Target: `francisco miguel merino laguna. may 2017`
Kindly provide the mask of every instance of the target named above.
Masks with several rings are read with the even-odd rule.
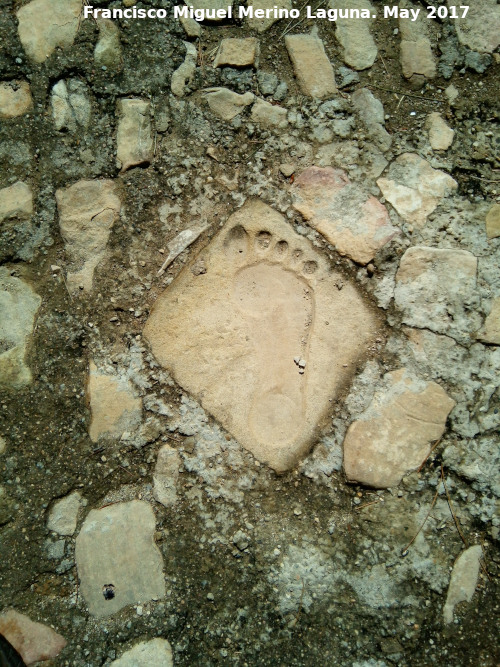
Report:
[[[265,19],[290,19],[305,18],[326,20],[334,22],[340,19],[374,19],[380,16],[386,19],[396,19],[401,18],[416,21],[424,10],[420,8],[407,9],[396,6],[381,6],[382,14],[376,14],[367,9],[318,8],[314,9],[309,5],[301,9],[288,9],[276,6],[265,9],[255,9],[251,6],[239,6],[233,10],[232,6],[215,9],[194,8],[187,5],[173,7],[173,18],[192,18],[199,22],[207,20],[220,20],[236,18]],[[83,18],[128,19],[165,19],[168,13],[164,8],[153,8],[147,9],[135,7],[107,9],[84,5],[83,10]],[[429,19],[441,19],[448,18],[452,19],[465,18],[470,6],[456,6],[442,6],[438,7],[428,6],[422,15]]]

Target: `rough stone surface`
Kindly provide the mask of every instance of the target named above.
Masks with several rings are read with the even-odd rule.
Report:
[[[242,67],[256,65],[259,53],[259,41],[255,38],[227,38],[222,40],[217,53],[213,64],[214,68],[223,66]]]
[[[118,659],[111,663],[111,667],[173,667],[172,649],[168,641],[161,638],[156,638],[149,641],[141,642],[137,644],[127,651]]]
[[[353,287],[347,283],[340,291],[337,286],[340,276],[330,272],[325,261],[306,240],[293,232],[280,214],[258,200],[252,200],[230,217],[225,226],[197,258],[195,266],[203,265],[204,273],[186,267],[158,299],[144,330],[144,334],[159,362],[257,458],[279,471],[289,469],[308,448],[317,423],[365,350],[376,329],[376,322]],[[356,329],[356,338],[349,334]]]
[[[150,108],[150,102],[141,99],[129,98],[118,101],[117,107],[119,118],[117,134],[117,166],[123,172],[133,166],[148,164],[153,158],[153,140],[151,131]]]
[[[426,16],[426,12],[420,11],[417,20],[412,20],[412,17],[408,18],[404,17],[399,17],[399,27],[401,35],[401,62],[403,74],[406,78],[410,78],[415,75],[425,77],[430,79],[435,77],[437,72],[435,59],[433,54],[431,42],[429,38],[429,21]],[[402,0],[399,4],[400,8],[405,8],[409,11],[419,9],[418,5],[407,0]]]
[[[78,513],[82,504],[82,495],[77,491],[75,491],[65,497],[56,501],[50,511],[47,522],[48,529],[61,535],[73,535],[76,529]]]
[[[259,90],[261,94],[266,95],[272,95],[276,90],[278,86],[279,80],[277,75],[273,73],[261,70],[259,70],[257,74],[257,78],[259,86]]]
[[[66,81],[62,80],[55,84],[52,90],[51,99],[52,115],[55,127],[58,131],[66,129],[73,133],[84,129],[89,125],[91,114],[91,108],[87,86],[81,81],[77,79],[70,79]]]
[[[30,85],[24,81],[14,80],[16,81],[0,82],[0,118],[11,118],[23,115],[30,111],[33,104]]]
[[[226,88],[217,87],[213,88],[205,89],[204,94],[206,100],[212,112],[220,118],[224,120],[229,121],[243,111],[243,109],[254,101],[254,95],[249,92],[240,95]]]
[[[120,41],[120,31],[114,20],[98,18],[97,23],[99,30],[99,37],[94,50],[94,59],[96,66],[103,67],[119,72],[123,67],[123,62],[122,49]]]
[[[289,10],[292,8],[292,4],[291,0],[249,0],[248,5],[253,7],[254,12],[258,10],[272,10],[274,6],[280,9],[285,9]],[[277,19],[272,16],[268,18],[246,18],[246,24],[250,29],[260,33],[264,32],[280,19]]]
[[[89,370],[88,394],[92,416],[89,432],[91,439],[96,443],[101,436],[115,437],[119,439],[124,433],[132,431],[140,424],[142,412],[142,400],[135,396],[130,382],[123,378],[100,371],[92,361]]]
[[[498,426],[498,420],[496,424],[487,424],[492,435],[483,437],[475,437],[469,440],[457,440],[446,448],[443,454],[443,460],[445,467],[456,472],[460,476],[473,482],[475,487],[488,494],[493,494],[500,499],[500,479],[498,473],[500,465],[500,452],[496,430]],[[496,377],[488,389],[493,396]]]
[[[459,18],[454,22],[459,42],[473,51],[481,53],[493,53],[500,44],[500,7],[495,0],[479,0],[469,5],[469,10],[465,18]],[[453,6],[453,0],[448,0],[448,5]]]
[[[14,503],[12,499],[9,495],[5,487],[0,484],[0,526],[3,526],[11,521],[14,517],[16,511],[14,507]]]
[[[12,276],[6,267],[0,267],[0,311],[3,315],[0,319],[0,386],[18,389],[30,383],[32,379],[31,371],[26,362],[26,357],[28,346],[32,333],[36,315],[41,303],[41,299],[25,281]]]
[[[329,7],[336,9],[349,9],[370,10],[370,18],[343,18],[339,17],[336,22],[336,37],[343,49],[343,59],[345,63],[356,70],[363,70],[372,66],[377,56],[378,51],[374,40],[370,31],[370,27],[373,21],[371,17],[374,12],[374,6],[367,0],[330,0]]]
[[[198,55],[197,49],[194,45],[187,42],[183,42],[186,52],[185,60],[176,71],[172,74],[171,89],[173,94],[179,97],[183,97],[186,92],[186,86],[191,82],[195,72]]]
[[[168,244],[168,254],[163,263],[162,266],[158,272],[158,275],[162,275],[169,265],[206,230],[207,226],[203,225],[204,226],[191,229],[186,229],[181,232],[173,239]],[[162,206],[160,209],[160,217],[162,214]]]
[[[482,557],[482,549],[480,545],[475,545],[462,552],[455,562],[451,575],[446,602],[443,609],[444,622],[448,624],[453,622],[455,606],[462,602],[470,602],[474,594],[476,588],[479,575],[480,565],[480,561]]]
[[[353,93],[352,98],[352,102],[362,121],[367,128],[372,138],[380,150],[384,152],[390,149],[392,142],[392,138],[385,128],[385,115],[383,105],[373,94],[368,88],[360,88]]]
[[[188,37],[197,38],[201,36],[202,29],[200,24],[195,20],[189,17],[181,17],[180,21]]]
[[[56,191],[60,227],[71,269],[67,274],[67,283],[69,291],[75,291],[81,288],[89,292],[92,288],[94,270],[105,257],[106,246],[112,226],[118,218],[121,208],[121,202],[117,194],[115,182],[111,180],[81,180],[66,188]]]
[[[7,219],[13,218],[24,219],[30,218],[33,214],[33,197],[31,189],[28,184],[18,181],[11,186],[0,190],[0,223]]]
[[[500,236],[500,204],[494,204],[490,209],[486,217],[486,231],[488,239],[496,238]]]
[[[278,127],[283,128],[288,125],[287,112],[284,108],[270,103],[260,99],[258,99],[252,107],[251,116],[251,120],[265,127]]]
[[[376,181],[386,199],[391,203],[403,219],[419,227],[425,225],[428,217],[440,203],[441,199],[453,193],[458,187],[456,181],[444,172],[432,168],[429,163],[413,153],[404,153],[391,163],[385,175]]]
[[[27,4],[23,5],[17,12],[19,38],[28,57],[36,63],[42,63],[58,48],[66,48],[72,45],[78,29],[80,12],[82,7],[80,0],[33,0]]]
[[[157,501],[167,507],[175,504],[177,497],[176,486],[179,474],[179,469],[181,465],[181,460],[178,451],[168,445],[163,445],[158,452],[158,457],[153,477],[154,486],[153,491],[154,496]]]
[[[306,95],[321,99],[331,97],[337,93],[333,68],[325,52],[323,42],[318,37],[307,34],[285,36],[285,42],[301,91]]]
[[[0,615],[0,632],[20,654],[27,666],[38,662],[56,658],[67,644],[66,639],[51,628],[43,624],[33,621],[27,616],[18,612],[13,609],[9,609]]]
[[[433,150],[447,150],[452,145],[455,132],[446,123],[440,113],[434,112],[427,117],[426,125],[429,135],[429,141]]]
[[[485,321],[483,328],[480,331],[477,336],[482,342],[498,345],[500,345],[500,296],[494,299],[491,310]]]
[[[424,76],[430,79],[436,77],[436,66],[431,46],[430,40],[426,37],[421,37],[415,40],[402,40],[401,45],[401,61],[403,74],[407,79],[416,74]]]
[[[405,368],[384,375],[384,388],[376,393],[368,409],[349,427],[344,442],[344,467],[347,479],[378,488],[389,488],[398,484],[406,473],[419,467],[430,452],[431,443],[441,437],[444,433],[446,420],[455,403],[437,383],[422,381],[409,373]]]
[[[359,263],[366,264],[374,258],[376,252],[399,233],[397,229],[391,225],[387,210],[375,197],[366,195],[357,185],[351,183],[346,173],[339,169],[310,167],[296,178],[293,189],[293,205],[315,229],[319,231],[336,249],[340,254],[345,255]]]
[[[403,321],[407,324],[420,328],[427,328],[436,333],[446,334],[460,341],[468,340],[467,332],[477,331],[481,321],[479,315],[473,311],[479,303],[476,281],[477,267],[477,258],[466,250],[442,249],[419,246],[408,248],[402,259],[396,277],[396,285],[394,296],[396,305],[403,314]]]
[[[457,88],[452,84],[451,84],[445,89],[445,93],[448,100],[450,104],[450,106],[453,106],[459,96],[459,92]]]
[[[163,573],[163,561],[160,553],[154,542],[155,517],[150,505],[143,501],[134,501],[116,503],[101,509],[92,510],[87,517],[76,540],[75,554],[80,582],[80,590],[92,615],[101,617],[113,614],[125,606],[165,597],[165,583]],[[110,585],[115,596],[106,598],[103,593]]]

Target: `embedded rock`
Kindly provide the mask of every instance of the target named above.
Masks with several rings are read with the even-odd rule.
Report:
[[[23,5],[17,12],[19,38],[28,57],[36,63],[42,63],[58,48],[66,48],[72,45],[77,33],[82,6],[81,0],[33,0],[27,4]]]
[[[478,339],[486,343],[497,345],[500,345],[500,297],[498,297],[493,300],[491,310],[485,321],[484,325],[477,335]]]
[[[306,95],[321,99],[329,98],[337,93],[333,68],[326,54],[322,40],[315,36],[307,34],[285,36],[285,42],[301,91]]]
[[[149,163],[153,157],[153,140],[151,131],[150,102],[140,99],[130,98],[119,100],[117,107],[119,118],[117,134],[117,167],[123,172],[131,167]]]
[[[21,656],[24,662],[28,666],[39,662],[56,658],[67,644],[65,639],[51,628],[41,623],[32,621],[29,617],[14,610],[10,609],[0,614],[0,633],[5,637]]]
[[[67,284],[70,292],[81,288],[88,291],[92,289],[94,269],[104,259],[110,231],[121,210],[121,202],[118,196],[115,183],[111,180],[81,180],[66,188],[56,191],[60,230],[65,243],[65,247],[72,271],[67,272]]]
[[[263,11],[265,16],[265,10],[271,10],[275,7],[279,10],[281,9],[292,10],[292,4],[291,0],[249,0],[247,6],[253,8],[254,14],[257,12]],[[260,33],[264,32],[280,19],[274,17],[274,13],[268,18],[249,17],[245,19],[245,23],[250,29]]]
[[[105,67],[110,70],[119,71],[123,68],[123,64],[122,49],[120,41],[120,31],[114,20],[98,18],[97,23],[99,30],[99,37],[94,50],[94,60],[96,65],[100,67]]]
[[[356,70],[363,70],[372,66],[377,56],[378,51],[375,43],[370,31],[370,27],[373,22],[372,14],[374,13],[374,9],[369,0],[330,0],[329,7],[334,8],[361,10],[368,10],[370,14],[370,18],[343,18],[339,17],[336,22],[336,37],[343,49],[343,53],[342,57],[345,63]]]
[[[19,181],[11,186],[0,190],[0,223],[7,219],[13,218],[22,219],[29,219],[33,214],[33,197],[31,189],[26,183]]]
[[[465,18],[461,18],[462,13],[459,9],[459,18],[454,20],[457,36],[460,43],[466,46],[473,51],[481,53],[493,53],[500,44],[500,7],[496,0],[476,0],[476,2],[470,4]],[[448,6],[454,5],[454,0],[448,0]]]
[[[14,517],[16,513],[15,504],[13,500],[8,493],[5,486],[0,485],[0,526],[3,526],[11,521]]]
[[[0,318],[0,386],[18,389],[32,382],[32,373],[26,362],[26,356],[29,343],[33,330],[35,318],[41,303],[41,299],[25,281],[12,276],[6,267],[0,267]]]
[[[127,379],[101,372],[92,361],[89,370],[88,394],[92,417],[89,432],[90,437],[93,442],[97,442],[101,436],[114,437],[118,439],[126,432],[132,431],[140,424],[142,415],[142,400],[134,395],[132,385]]]
[[[289,470],[309,448],[318,423],[331,406],[330,402],[354,371],[358,359],[366,351],[378,328],[376,319],[355,288],[344,280],[339,290],[341,275],[331,271],[328,263],[307,239],[297,234],[280,214],[258,200],[251,200],[231,216],[211,242],[174,280],[156,302],[144,329],[144,335],[159,363],[171,372],[176,381],[202,404],[254,456],[278,471]]]
[[[76,529],[78,513],[82,505],[82,496],[77,490],[67,496],[56,501],[50,511],[47,522],[48,529],[61,535],[73,535]]]
[[[403,74],[406,78],[410,78],[415,75],[433,79],[436,75],[436,62],[432,50],[431,42],[429,38],[429,21],[426,17],[424,12],[421,10],[416,21],[411,18],[399,17],[399,27],[401,34],[401,62]],[[403,0],[400,4],[400,8],[404,8],[412,10],[418,9],[418,6],[406,0]]]
[[[52,90],[51,99],[52,115],[55,127],[58,131],[66,129],[73,133],[85,129],[89,125],[91,113],[91,106],[87,86],[81,81],[77,79],[70,79],[66,81],[62,80],[55,84]]]
[[[419,467],[428,455],[431,448],[431,443],[443,435],[447,417],[455,403],[438,384],[418,379],[403,368],[385,375],[383,381],[383,389],[377,392],[368,408],[348,429],[344,442],[344,469],[348,479],[377,488],[389,488],[397,485],[405,474]]]
[[[190,229],[184,229],[173,239],[168,244],[168,248],[169,252],[157,274],[158,276],[162,275],[171,263],[187,248],[198,239],[201,234],[207,229],[207,224]],[[160,218],[161,220],[163,207],[160,207]]]
[[[153,484],[154,482],[153,495],[157,501],[167,507],[175,504],[177,497],[176,486],[179,474],[179,469],[181,465],[181,459],[179,453],[173,448],[168,445],[165,445],[160,448],[156,465],[153,475]]]
[[[345,255],[361,264],[367,264],[373,259],[377,251],[400,232],[391,225],[387,210],[375,197],[367,195],[355,184],[351,183],[346,173],[338,169],[330,168],[310,167],[300,174],[295,180],[292,192],[294,208],[300,212],[306,220],[332,244],[341,255]]]
[[[462,602],[470,602],[474,594],[479,576],[480,562],[482,555],[482,549],[480,545],[475,545],[462,552],[455,562],[451,575],[446,602],[443,609],[444,623],[448,624],[453,622],[455,606]]]
[[[478,330],[481,320],[475,309],[479,304],[476,284],[477,258],[466,250],[442,249],[419,246],[414,246],[407,250],[401,260],[397,274],[394,295],[396,307],[403,313],[403,322],[418,328],[427,328],[436,333],[445,334],[454,338],[461,342],[466,342],[470,337],[466,334]]]
[[[500,204],[493,204],[488,213],[486,217],[486,231],[488,239],[496,238],[500,236]]]
[[[189,17],[181,17],[180,21],[188,37],[197,38],[201,36],[202,29],[200,24],[195,20]]]
[[[222,40],[215,58],[213,65],[214,69],[222,66],[241,67],[256,65],[259,54],[259,41],[255,38],[227,38]]]
[[[288,125],[287,114],[287,110],[282,107],[275,105],[260,99],[258,99],[252,108],[251,116],[251,120],[266,127],[277,127],[284,128]]]
[[[441,199],[453,193],[458,187],[456,181],[444,172],[432,168],[429,163],[413,153],[403,153],[389,167],[385,176],[378,179],[377,183],[386,199],[391,203],[402,218],[406,221],[420,227],[424,226],[428,217],[436,208],[439,204]]]
[[[386,152],[391,146],[392,142],[392,138],[385,128],[385,115],[383,106],[380,100],[376,98],[370,90],[366,88],[360,88],[355,91],[352,96],[352,101],[353,105],[367,129],[371,137],[381,151]]]
[[[141,642],[137,644],[127,651],[118,659],[112,662],[110,667],[173,667],[172,649],[168,641],[161,638],[156,638],[149,641]]]
[[[150,505],[144,501],[134,500],[129,502],[120,502],[90,512],[87,517],[76,540],[75,556],[81,585],[80,589],[91,614],[98,617],[108,616],[115,613],[127,605],[159,599],[165,597],[165,586],[162,557],[154,541],[155,517]]]
[[[171,92],[178,97],[183,97],[185,94],[185,87],[191,82],[195,72],[198,53],[195,46],[187,42],[183,42],[186,51],[186,55],[184,61],[172,75],[171,84]]]
[[[23,115],[30,111],[33,105],[30,86],[26,81],[16,81],[0,82],[0,118],[11,118]]]
[[[452,444],[448,445],[443,453],[443,462],[446,468],[452,470],[462,477],[474,483],[474,487],[480,489],[484,493],[491,493],[500,499],[500,478],[498,474],[500,467],[500,449],[498,445],[498,416],[494,415],[497,423],[489,424],[490,436],[480,437],[475,436],[469,440],[454,439]],[[496,387],[494,376],[490,385],[486,390],[493,394]]]
[[[278,86],[279,80],[276,74],[267,71],[259,70],[257,74],[257,77],[259,88],[260,93],[264,95],[272,95],[276,90]]]
[[[220,118],[224,120],[229,121],[243,111],[245,107],[251,104],[254,100],[254,95],[249,92],[240,95],[226,88],[217,87],[213,88],[205,89],[204,96],[212,112]]]
[[[447,150],[452,144],[455,132],[446,123],[440,113],[434,112],[427,116],[426,125],[429,135],[429,141],[433,150]]]
[[[424,76],[429,79],[436,77],[436,66],[431,46],[430,40],[426,37],[422,37],[415,40],[402,40],[401,45],[401,61],[404,78],[410,78],[415,74]]]

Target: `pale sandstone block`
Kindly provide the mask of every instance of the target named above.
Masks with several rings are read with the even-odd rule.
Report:
[[[231,216],[224,227],[194,261],[182,271],[156,302],[144,330],[144,335],[159,363],[170,371],[180,385],[194,396],[245,447],[257,458],[280,472],[292,467],[310,446],[318,424],[330,407],[329,399],[334,398],[353,373],[357,362],[366,352],[378,329],[377,320],[354,287],[347,283],[339,290],[340,275],[330,271],[329,264],[304,237],[298,236],[280,214],[258,200],[252,200]]]
[[[316,98],[323,99],[333,96],[337,93],[333,68],[326,54],[322,40],[312,35],[306,34],[286,36],[285,43],[300,87],[303,93]]]

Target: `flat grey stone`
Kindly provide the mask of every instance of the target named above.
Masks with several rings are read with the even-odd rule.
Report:
[[[111,663],[111,667],[173,667],[172,649],[168,641],[161,638],[156,638],[152,640],[138,643],[119,658]]]
[[[62,535],[71,535],[75,532],[78,514],[82,500],[81,494],[77,491],[75,491],[65,497],[60,499],[55,502],[49,514],[47,525],[48,529]]]
[[[461,342],[467,342],[469,333],[477,330],[482,322],[477,310],[479,299],[476,280],[477,270],[477,258],[468,251],[415,246],[408,249],[402,259],[396,277],[396,286],[394,294],[396,307],[403,313],[403,322],[411,326],[428,329],[436,333],[448,335]]]
[[[30,286],[21,279],[11,276],[9,270],[0,266],[0,386],[11,387],[17,389],[31,383],[32,374],[25,360],[28,345],[33,329],[36,314],[41,303],[41,298],[34,292]]]
[[[149,504],[143,501],[133,501],[113,504],[89,513],[76,540],[75,554],[80,582],[80,589],[91,614],[99,617],[111,615],[128,605],[161,598],[165,596],[165,583],[163,573],[163,562],[160,552],[154,543],[155,517],[153,511]]]
[[[90,122],[91,110],[89,95],[87,86],[81,81],[77,79],[68,79],[67,81],[63,80],[58,81],[53,87],[51,97],[52,114],[55,127],[57,131],[67,130],[73,133],[86,128]]]
[[[443,610],[444,622],[448,624],[453,622],[454,612],[455,606],[461,602],[470,602],[475,591],[479,574],[480,564],[480,560],[482,556],[482,550],[480,545],[474,545],[463,552],[457,559],[453,567],[448,592],[447,599]]]

